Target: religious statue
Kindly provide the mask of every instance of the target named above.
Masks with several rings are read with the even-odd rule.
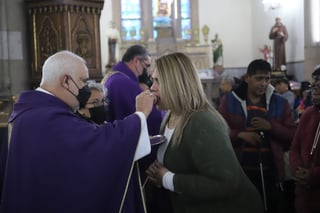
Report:
[[[274,49],[274,58],[273,63],[274,61],[273,68],[275,70],[281,70],[281,65],[286,65],[285,43],[288,39],[288,33],[285,25],[283,25],[280,18],[278,16],[275,20],[276,22],[275,24],[271,29],[268,37],[274,41],[273,45],[274,43],[273,51]]]
[[[272,65],[272,61],[273,57],[271,46],[266,45],[265,44],[263,48],[259,48],[259,50],[263,55],[263,59],[268,62]]]
[[[110,26],[107,30],[106,33],[108,40],[108,52],[109,56],[107,64],[107,68],[110,68],[117,63],[120,59],[120,53],[121,37],[120,33],[115,27],[115,23],[112,21],[109,22]]]
[[[212,44],[213,54],[213,69],[216,71],[221,72],[223,69],[223,46],[222,42],[217,33],[216,32],[215,37],[212,41],[211,39]]]

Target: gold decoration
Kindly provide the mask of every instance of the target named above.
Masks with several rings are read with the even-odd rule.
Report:
[[[202,28],[202,35],[203,33],[205,43],[208,44],[208,36],[210,31],[210,27],[209,29],[208,25],[205,24]]]
[[[196,45],[200,44],[199,43],[199,31],[198,27],[195,27],[194,31],[193,29],[193,38]]]
[[[145,29],[143,27],[140,29],[141,41],[144,42],[145,40]]]

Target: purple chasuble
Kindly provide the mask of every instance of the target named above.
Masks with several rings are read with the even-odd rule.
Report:
[[[106,82],[104,85],[108,92],[109,106],[111,121],[123,118],[135,112],[135,100],[136,96],[142,92],[142,89],[140,88],[138,78],[134,74],[127,66],[124,62],[120,62],[112,68],[113,70],[121,72],[112,75]],[[159,134],[160,125],[162,120],[161,112],[157,110],[155,105],[147,120],[149,135],[155,135]]]
[[[53,212],[66,213],[74,212],[115,213],[119,212],[122,197],[125,191],[130,170],[133,164],[133,160],[141,129],[139,117],[134,114],[127,117],[122,121],[117,121],[99,126],[85,121],[74,114],[66,104],[56,97],[37,91],[28,91],[21,93],[18,103],[14,104],[14,111],[11,116],[9,122],[13,122],[13,127],[8,157],[7,168],[1,206],[2,212],[47,213]]]
[[[142,92],[142,88],[141,90],[138,79],[134,74],[128,67],[124,62],[120,62],[113,67],[113,71],[118,71],[118,73],[111,75],[104,85],[108,92],[109,106],[111,121],[118,119],[122,119],[126,116],[134,112],[135,112],[135,104],[136,96]],[[156,147],[152,147],[151,154],[138,161],[140,167],[134,169],[128,190],[128,195],[126,199],[125,206],[125,211],[131,213],[136,212],[138,213],[143,212],[142,207],[142,200],[140,186],[139,181],[143,183],[147,176],[145,172],[148,167],[156,158],[156,154],[157,150]],[[159,134],[160,127],[162,119],[162,115],[160,111],[157,110],[155,106],[154,106],[152,111],[148,117],[147,122],[148,127],[148,131],[150,135],[155,135]],[[140,181],[138,175],[138,170],[140,173]]]

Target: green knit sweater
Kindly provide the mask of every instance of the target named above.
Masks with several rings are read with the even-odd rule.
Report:
[[[193,114],[185,128],[183,134],[180,144],[177,146],[171,141],[164,157],[164,166],[174,173],[174,188],[175,192],[170,192],[170,197],[175,213],[232,213],[256,213],[263,212],[263,208],[261,198],[258,192],[249,180],[242,170],[234,153],[228,134],[228,130],[210,111],[205,112],[197,112]]]

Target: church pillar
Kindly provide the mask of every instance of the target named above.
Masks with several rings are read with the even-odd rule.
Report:
[[[304,1],[304,12],[305,16],[304,23],[305,28],[304,31],[305,53],[305,69],[304,78],[307,80],[311,80],[311,75],[316,65],[320,64],[319,57],[320,59],[320,42],[316,43],[314,42],[312,37],[313,33],[312,18],[312,8],[311,1]],[[319,20],[319,13],[317,17]]]

